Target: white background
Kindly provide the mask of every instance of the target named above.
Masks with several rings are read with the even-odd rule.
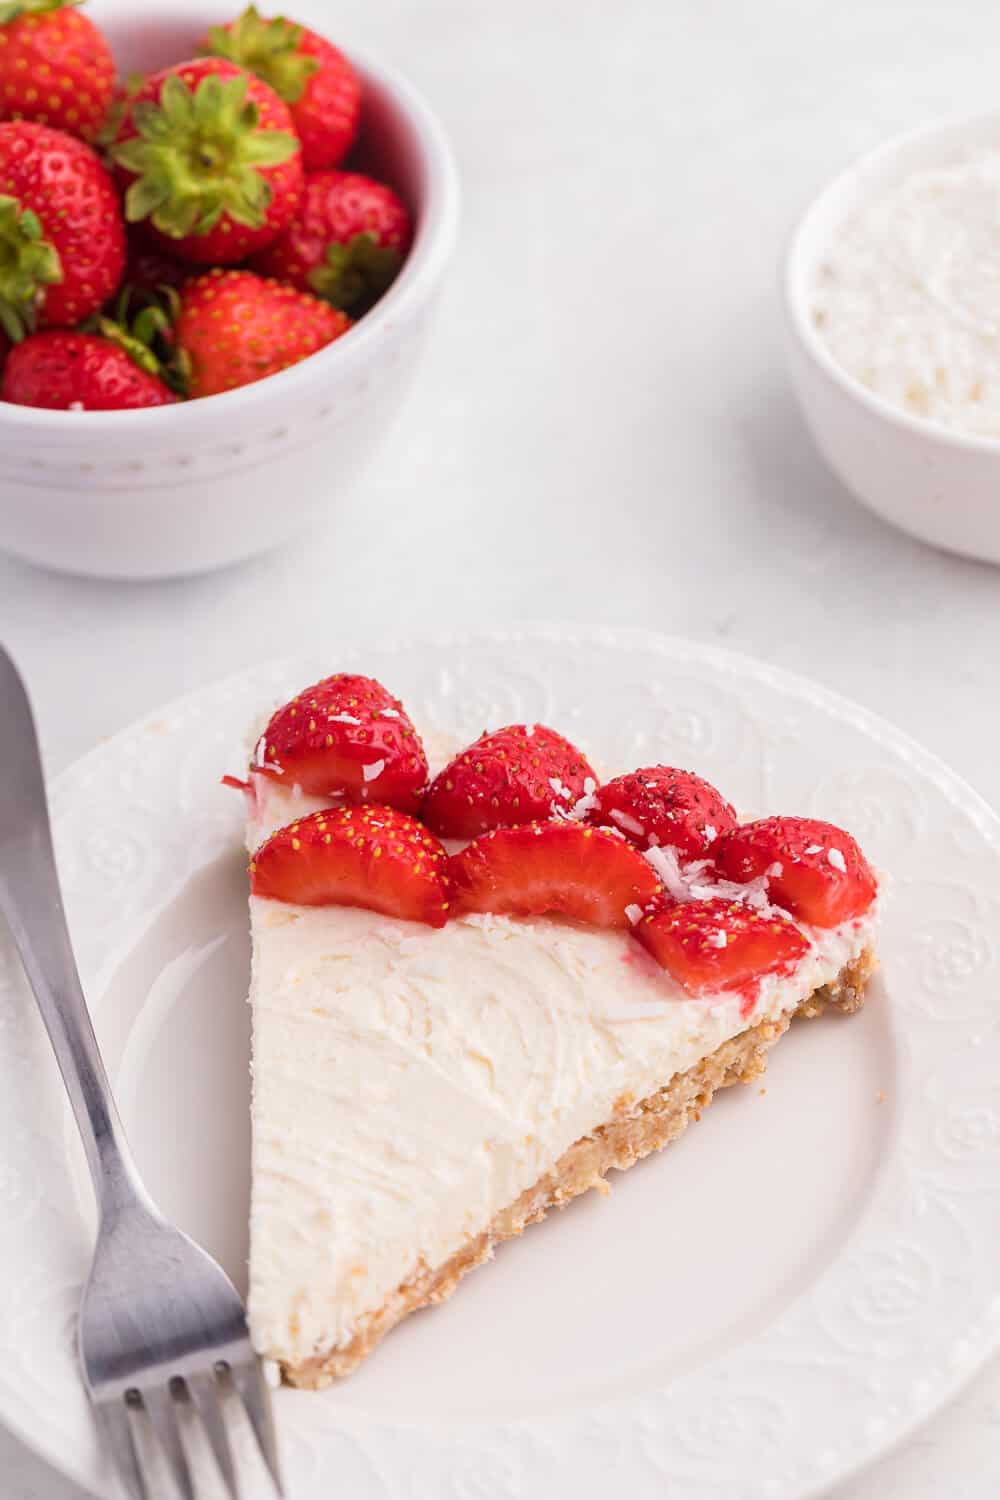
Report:
[[[366,478],[330,515],[328,527],[279,554],[222,575],[162,585],[103,584],[46,575],[0,556],[0,633],[29,677],[51,772],[161,702],[259,659],[306,649],[317,636],[361,639],[545,619],[636,624],[726,644],[819,679],[897,722],[958,768],[995,805],[1000,805],[1000,571],[932,552],[869,517],[825,471],[800,424],[783,371],[775,276],[786,233],[813,192],[849,158],[893,132],[945,114],[998,107],[1000,22],[987,0],[759,0],[754,6],[720,0],[423,0],[336,0],[330,33],[377,51],[409,73],[437,106],[456,144],[466,197],[460,247],[419,386]],[[986,1500],[1000,1490],[1000,1361],[955,1405],[875,1470],[835,1493],[841,1500]],[[18,1500],[79,1500],[69,1488],[0,1432],[0,1489]]]

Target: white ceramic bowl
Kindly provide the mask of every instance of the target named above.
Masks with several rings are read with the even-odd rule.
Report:
[[[836,363],[813,324],[811,306],[818,268],[838,228],[861,206],[891,190],[912,171],[951,163],[972,147],[1000,148],[1000,112],[986,116],[940,123],[893,139],[843,172],[812,203],[793,236],[784,269],[784,295],[789,360],[794,386],[812,434],[828,463],[856,496],[887,520],[935,546],[1000,564],[1000,441],[987,437],[964,435],[910,415],[865,388]]]
[[[0,403],[0,546],[44,566],[93,575],[126,578],[164,577],[211,569],[270,549],[330,510],[361,469],[392,420],[411,379],[457,230],[458,188],[451,150],[433,113],[404,79],[347,48],[363,79],[363,164],[396,185],[417,215],[414,246],[396,282],[375,308],[337,342],[283,373],[231,393],[170,408],[90,414],[51,412]],[[95,0],[90,12],[112,41],[122,74],[182,60],[219,14],[218,3],[148,0],[140,9],[127,0]],[[289,7],[293,15],[338,39],[333,17],[323,0],[304,0]]]

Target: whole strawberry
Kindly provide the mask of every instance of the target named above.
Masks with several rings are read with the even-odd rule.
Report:
[[[399,270],[412,240],[411,216],[394,189],[362,174],[331,169],[308,174],[300,206],[290,225],[274,243],[254,259],[254,269],[322,296],[334,305],[355,315],[372,305],[389,286]]]
[[[303,178],[301,150],[287,107],[268,85],[231,63],[211,58],[186,62],[150,76],[129,102],[111,153],[126,191],[126,217],[130,223],[142,223],[167,255],[200,264],[227,265],[240,261],[272,242],[291,220],[298,206]]]
[[[159,406],[173,403],[178,399],[159,378],[143,369],[118,345],[98,335],[59,330],[33,334],[12,348],[4,366],[0,389],[0,399],[10,403],[53,410],[100,411]]]
[[[341,52],[317,33],[282,17],[266,21],[252,4],[236,22],[213,28],[200,46],[199,52],[228,59],[265,80],[290,107],[297,133],[302,142],[304,165],[309,170],[336,165],[343,159],[358,134],[362,90],[355,71]]]
[[[76,8],[81,0],[2,0],[0,7],[0,120],[30,120],[55,127],[90,140],[96,135],[112,102],[117,71],[108,45],[98,28]]]
[[[255,382],[301,361],[345,333],[352,323],[346,315],[313,296],[247,271],[216,269],[187,284],[181,293],[180,312],[175,327],[176,343],[187,370],[190,395],[197,397],[213,395]]]
[[[0,324],[13,341],[37,326],[72,326],[94,313],[118,287],[125,262],[125,235],[119,200],[110,176],[91,147],[61,131],[28,121],[0,123]]]

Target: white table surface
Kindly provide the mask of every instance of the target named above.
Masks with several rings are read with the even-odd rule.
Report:
[[[825,471],[799,422],[782,369],[775,284],[778,258],[793,218],[829,174],[885,135],[947,113],[996,108],[998,21],[984,0],[764,0],[754,6],[710,0],[508,0],[502,5],[463,0],[337,0],[336,31],[402,65],[435,101],[456,142],[466,192],[460,250],[420,385],[373,467],[322,533],[233,572],[163,585],[104,584],[51,576],[0,556],[0,633],[29,677],[51,772],[160,703],[261,658],[295,652],[318,635],[360,638],[548,619],[635,624],[723,643],[819,679],[892,719],[941,755],[1000,807],[1000,571],[931,551],[873,519]],[[835,1491],[837,1500],[986,1500],[1000,1491],[1000,1359],[953,1406],[872,1471]],[[0,1432],[0,1490],[14,1500],[81,1500],[78,1493]]]

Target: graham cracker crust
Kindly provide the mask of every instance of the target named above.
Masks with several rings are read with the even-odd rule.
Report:
[[[525,1227],[544,1218],[549,1209],[562,1206],[591,1188],[607,1194],[606,1174],[613,1168],[624,1171],[638,1160],[673,1141],[708,1106],[717,1090],[758,1077],[766,1068],[768,1051],[788,1029],[792,1016],[816,1017],[830,1007],[849,1015],[862,1007],[866,986],[878,963],[869,949],[844,968],[834,982],[815,991],[787,1016],[759,1023],[736,1035],[685,1073],[677,1075],[661,1090],[637,1102],[627,1094],[616,1101],[613,1119],[570,1147],[551,1170],[496,1217],[487,1229],[460,1248],[446,1263],[433,1270],[423,1264],[387,1298],[382,1306],[362,1319],[348,1346],[327,1351],[295,1365],[281,1364],[284,1381],[301,1389],[321,1389],[352,1372],[395,1325],[415,1310],[447,1299],[467,1272],[492,1257],[495,1244],[521,1234]]]

